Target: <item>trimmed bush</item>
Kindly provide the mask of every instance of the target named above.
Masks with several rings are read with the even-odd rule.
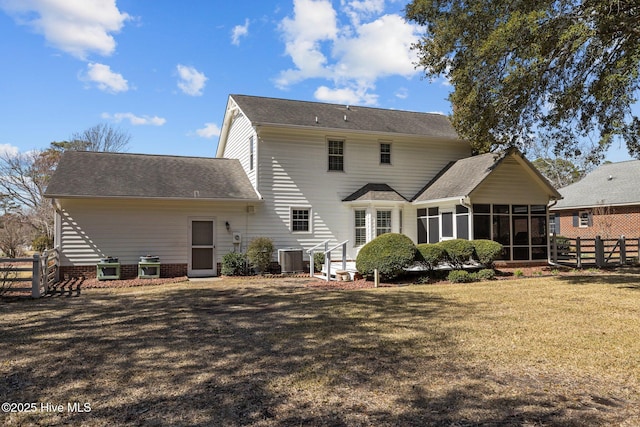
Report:
[[[271,239],[263,237],[252,239],[248,246],[246,256],[251,266],[263,274],[268,272],[271,263],[274,250],[274,246]]]
[[[454,269],[462,269],[464,264],[469,262],[474,252],[474,246],[470,241],[463,239],[454,239],[452,240],[446,240],[438,243],[446,252],[447,260]]]
[[[453,283],[468,283],[472,282],[476,280],[475,275],[471,274],[464,270],[453,270],[448,273],[447,280]]]
[[[222,261],[221,270],[221,274],[227,276],[239,276],[245,274],[246,257],[244,254],[236,252],[231,252],[224,255]]]
[[[482,269],[475,273],[475,277],[479,280],[491,280],[495,279],[495,271],[492,269]]]
[[[480,263],[489,269],[493,266],[494,262],[501,254],[503,249],[503,245],[495,241],[489,240],[477,239],[479,240],[473,240],[472,243],[474,247],[474,258]]]
[[[402,234],[394,233],[386,233],[377,237],[362,247],[356,259],[356,267],[359,273],[370,278],[373,275],[376,268],[384,279],[391,279],[396,277],[402,273],[404,269],[412,265],[416,256],[416,248],[411,239]]]
[[[420,244],[416,246],[417,250],[417,254],[416,255],[417,261],[424,265],[428,270],[434,270],[438,265],[446,260],[446,251],[440,245],[436,244],[430,244],[426,243],[424,244]]]
[[[53,240],[47,236],[45,235],[39,235],[39,236],[35,238],[32,242],[32,249],[37,252],[42,252],[53,247]]]

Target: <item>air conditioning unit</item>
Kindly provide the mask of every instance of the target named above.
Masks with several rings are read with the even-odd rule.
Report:
[[[232,236],[232,240],[234,244],[240,244],[242,240],[242,236],[241,233],[237,232],[234,232]]]
[[[305,270],[303,260],[303,253],[302,249],[289,248],[285,249],[278,249],[278,260],[281,267],[281,273],[293,273],[302,272]]]

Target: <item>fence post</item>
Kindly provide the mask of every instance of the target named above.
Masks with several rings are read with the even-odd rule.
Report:
[[[626,263],[626,240],[624,236],[625,235],[622,235],[619,240],[620,252],[620,265],[625,265]]]
[[[558,261],[558,256],[557,241],[557,237],[555,231],[554,231],[552,235],[552,261],[555,263],[559,262]]]
[[[40,278],[41,274],[40,255],[37,253],[33,255],[32,274],[32,298],[40,298]]]
[[[604,244],[601,238],[602,237],[598,235],[595,239],[596,263],[597,267],[600,268],[604,267],[605,265],[604,248]]]
[[[577,238],[576,236],[576,254],[577,264],[577,268],[582,268],[582,262],[581,243],[579,235]]]

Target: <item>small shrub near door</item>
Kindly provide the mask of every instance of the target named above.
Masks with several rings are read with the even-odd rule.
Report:
[[[356,259],[356,267],[359,273],[365,276],[372,277],[376,268],[384,279],[391,279],[396,277],[402,273],[404,269],[412,265],[415,259],[416,253],[416,247],[409,237],[402,234],[394,233],[386,233],[377,237],[362,247]]]
[[[263,274],[268,272],[272,259],[274,250],[274,246],[271,239],[263,237],[259,237],[252,240],[249,244],[247,250],[247,258],[251,266],[259,272]]]
[[[221,268],[221,274],[225,276],[238,276],[246,274],[246,257],[244,254],[236,252],[230,252],[223,256]]]

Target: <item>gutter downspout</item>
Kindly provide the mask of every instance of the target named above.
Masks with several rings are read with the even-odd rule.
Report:
[[[470,203],[470,199],[468,195],[463,197],[460,200],[460,204],[468,209],[469,213],[468,221],[469,233],[469,240],[473,240],[474,239],[473,230],[473,220],[472,222],[473,214],[472,206]]]

